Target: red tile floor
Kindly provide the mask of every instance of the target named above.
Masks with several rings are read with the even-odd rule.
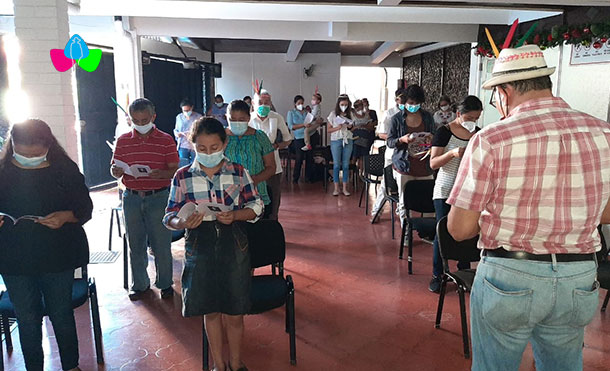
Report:
[[[397,260],[398,241],[391,239],[388,209],[379,224],[371,225],[358,204],[357,195],[334,197],[319,184],[285,185],[280,215],[287,239],[287,273],[293,276],[296,288],[297,367],[289,364],[288,336],[284,331],[284,308],[245,319],[244,361],[252,371],[329,370],[465,370],[470,368],[470,361],[463,358],[457,294],[452,290],[447,296],[441,330],[433,328],[438,296],[429,292],[427,286],[430,278],[432,247],[416,239],[414,253],[414,275],[407,275],[407,261]],[[160,370],[193,371],[201,369],[201,320],[197,318],[186,319],[181,316],[180,295],[163,302],[158,296],[158,290],[140,302],[130,302],[122,286],[122,257],[113,264],[90,265],[90,275],[96,278],[98,285],[105,360],[105,366],[96,365],[88,307],[84,306],[76,310],[81,356],[81,369],[86,370]],[[610,312],[597,314],[585,332],[584,370],[607,370],[610,364]],[[106,250],[110,207],[116,204],[116,190],[94,193],[95,218],[86,225],[92,250]],[[58,354],[49,321],[45,319],[44,345],[46,356],[46,370],[61,370]],[[17,334],[14,330],[15,350],[4,358],[7,370],[24,370]],[[173,245],[175,283],[178,291],[181,271],[182,243]],[[528,348],[522,363],[521,370],[534,370],[532,352]],[[120,240],[115,236],[114,249],[121,249]]]

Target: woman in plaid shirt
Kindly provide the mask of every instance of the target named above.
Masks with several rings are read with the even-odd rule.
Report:
[[[263,214],[263,203],[249,174],[243,166],[228,161],[223,153],[227,145],[227,135],[221,123],[213,118],[201,118],[194,123],[190,137],[196,151],[196,160],[192,166],[179,169],[173,180],[164,223],[170,230],[187,229],[184,268],[182,278],[183,312],[184,317],[204,315],[206,330],[217,371],[231,370],[242,371],[247,370],[242,362],[240,353],[243,334],[243,316],[250,308],[250,263],[247,248],[247,238],[242,222],[255,221]],[[198,210],[186,218],[177,217],[178,211],[189,202],[199,205]],[[223,323],[225,324],[230,353],[230,360],[227,368],[223,359]],[[222,205],[231,211],[216,212],[201,211],[206,204],[211,205]]]

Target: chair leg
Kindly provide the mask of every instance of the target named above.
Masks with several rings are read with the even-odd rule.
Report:
[[[409,223],[407,219],[404,224],[408,224],[407,232],[408,254],[408,274],[412,275],[413,249],[413,232],[412,223]]]
[[[207,336],[206,332],[205,321],[204,317],[202,315],[202,353],[203,363],[202,370],[204,371],[208,371],[209,369],[209,345]]]
[[[469,341],[468,328],[466,315],[465,300],[465,295],[463,287],[458,284],[458,290],[460,305],[461,318],[462,332],[464,352],[465,359],[470,359]]]
[[[290,361],[291,365],[296,365],[297,362],[296,357],[296,341],[295,318],[295,309],[294,288],[292,288],[289,293],[287,302],[286,313],[289,326],[290,350]]]
[[[607,290],[607,293],[605,297],[604,301],[602,305],[601,311],[604,312],[605,312],[607,306],[610,299],[610,290]]]
[[[124,289],[127,290],[129,289],[129,270],[128,253],[128,248],[127,233],[123,234],[123,281]]]
[[[366,188],[365,197],[365,215],[368,215],[369,197],[369,193],[370,185],[367,181],[366,185],[367,186],[362,188]]]
[[[99,312],[99,308],[97,292],[95,281],[90,278],[89,287],[90,306],[93,325],[94,337],[96,353],[97,361],[98,364],[104,364],[104,361],[102,347],[102,335]]]
[[[112,251],[112,236],[114,220],[114,211],[115,210],[111,209],[110,221],[109,230],[108,250],[108,251]]]
[[[391,217],[391,221],[392,227],[391,225],[392,239],[396,238],[395,237],[395,217],[394,206],[394,202],[392,201],[390,201],[391,210],[390,211]],[[384,202],[385,204],[385,201]]]
[[[5,336],[7,351],[11,351],[13,349],[12,336],[11,336],[9,320],[8,316],[4,314],[0,314],[0,320]]]
[[[121,237],[122,237],[121,224],[120,214],[118,209],[115,209],[115,215],[117,222],[117,226],[118,236]]]
[[[447,281],[446,275],[443,274],[443,276],[441,280],[441,284],[437,312],[435,324],[435,328],[440,328],[442,313],[446,291]]]
[[[358,206],[359,208],[362,207],[362,202],[365,190],[364,188],[365,188],[364,186],[363,189],[362,189],[360,194]]]
[[[405,222],[402,226],[401,231],[401,236],[399,242],[400,249],[399,252],[399,259],[403,259],[404,245],[404,241],[406,233],[407,226]]]
[[[4,363],[3,356],[4,358],[3,349],[2,343],[0,338],[0,371],[4,371]]]

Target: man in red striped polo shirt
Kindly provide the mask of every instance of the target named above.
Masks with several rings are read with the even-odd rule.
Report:
[[[118,138],[112,162],[111,172],[114,177],[121,180],[126,188],[123,194],[123,209],[130,250],[130,259],[132,274],[132,280],[129,295],[130,300],[138,300],[142,293],[150,289],[150,280],[147,273],[148,260],[147,241],[154,253],[156,272],[155,286],[161,290],[161,298],[173,297],[173,280],[171,246],[171,232],[163,226],[162,221],[168,200],[170,183],[178,167],[179,158],[173,137],[157,129],[153,123],[156,117],[154,105],[149,99],[141,98],[134,101],[128,108],[132,123],[132,131],[123,135]]]
[[[491,79],[482,84],[484,89],[493,89],[493,103],[504,119],[486,127],[471,139],[465,152],[453,190],[447,202],[452,205],[448,220],[448,229],[456,240],[464,240],[480,234],[479,248],[483,250],[470,297],[473,353],[472,370],[517,370],[528,341],[532,344],[537,370],[583,370],[582,356],[584,328],[594,317],[599,301],[595,252],[601,247],[597,224],[610,222],[610,124],[573,109],[563,100],[552,95],[550,76],[556,69],[547,67],[542,51],[534,44],[519,48],[502,50],[495,63]]]

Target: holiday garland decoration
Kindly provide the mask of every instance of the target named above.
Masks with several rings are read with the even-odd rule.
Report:
[[[538,29],[538,22],[534,23],[526,33],[515,38],[510,34],[503,44],[502,49],[506,48],[507,46],[512,48],[521,46],[525,44],[534,45],[538,45],[542,50],[558,46],[563,44],[572,45],[576,45],[591,46],[595,49],[600,49],[610,38],[610,18],[604,22],[572,25],[556,25],[550,28]],[[483,38],[475,48],[475,55],[493,58],[496,53],[494,49],[496,44],[486,28],[484,29],[487,36],[487,41]],[[518,21],[514,21],[512,31]]]

